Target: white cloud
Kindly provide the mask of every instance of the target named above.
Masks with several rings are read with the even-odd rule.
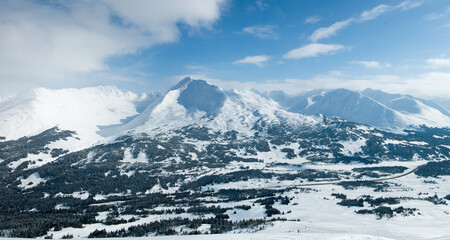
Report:
[[[404,11],[421,6],[423,3],[423,1],[411,1],[407,0],[409,1],[404,1],[399,4],[396,6],[394,6],[394,10],[399,9],[403,10]]]
[[[257,0],[255,3],[256,5],[261,11],[268,7],[268,4],[264,3],[263,0]]]
[[[314,31],[310,38],[312,40],[311,41],[315,42],[321,39],[328,38],[331,36],[335,35],[337,32],[338,31],[348,26],[354,19],[351,18],[344,21],[340,21],[333,24],[328,27],[323,27],[318,29]]]
[[[185,66],[187,67],[185,68],[192,70],[206,69],[206,67],[201,65],[195,64],[190,64]]]
[[[294,49],[285,54],[283,57],[287,59],[297,59],[311,57],[316,57],[320,55],[324,55],[333,53],[342,49],[344,49],[344,45],[334,44],[327,44],[313,43],[296,49]]]
[[[431,68],[435,69],[442,68],[449,68],[450,66],[450,58],[445,58],[441,57],[439,58],[435,58],[427,59],[426,62],[428,63],[428,67]]]
[[[318,22],[319,20],[320,22],[320,17],[318,16],[311,16],[305,19],[305,23],[309,23],[313,24]]]
[[[375,68],[379,69],[387,67],[391,67],[391,65],[389,63],[383,64],[377,61],[352,61],[348,63],[363,65],[361,66],[363,66],[367,68]]]
[[[154,1],[146,1],[134,0],[130,1],[114,0],[103,0],[111,9],[128,23],[137,27],[141,30],[151,35],[153,41],[157,43],[168,42],[172,42],[178,39],[179,33],[177,23],[182,23],[194,28],[208,27],[220,17],[220,8],[224,0],[196,0],[180,1],[176,0]]]
[[[259,55],[255,56],[248,56],[242,59],[238,60],[232,63],[235,64],[253,64],[257,66],[262,67],[264,63],[270,60],[270,57],[266,55]]]
[[[405,1],[395,6],[391,6],[383,4],[377,6],[369,10],[364,11],[356,18],[351,18],[341,21],[336,22],[328,27],[323,27],[318,29],[314,31],[310,38],[312,42],[316,42],[322,39],[328,38],[335,35],[339,30],[343,29],[348,26],[354,22],[362,22],[372,20],[389,11],[393,11],[399,9],[405,11],[419,6],[423,3],[420,1]]]
[[[48,3],[32,1],[14,0],[3,1],[0,10],[0,87],[7,86],[10,81],[30,81],[35,82],[64,81],[76,75],[101,70],[108,70],[108,66],[105,62],[108,57],[126,54],[133,54],[143,48],[147,48],[157,44],[174,42],[178,40],[180,33],[177,24],[181,24],[192,29],[203,28],[209,28],[220,16],[220,12],[225,0],[199,0],[179,1],[175,0],[157,1],[140,1],[136,0],[120,1],[113,0],[95,1],[52,1]]]
[[[272,25],[267,25],[263,26],[252,26],[246,27],[241,31],[244,33],[250,34],[262,39],[277,39],[277,34],[275,31],[276,26]]]
[[[430,20],[435,20],[440,19],[446,16],[450,13],[450,6],[448,6],[444,12],[438,13],[431,13],[426,16],[425,15],[425,19]]]
[[[387,5],[382,4],[380,5],[379,5],[370,10],[364,11],[360,14],[359,21],[363,21],[372,20],[376,18],[382,14],[388,11],[391,8]]]

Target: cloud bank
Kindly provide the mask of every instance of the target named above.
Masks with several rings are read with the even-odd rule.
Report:
[[[440,58],[435,58],[427,59],[426,61],[428,64],[428,68],[438,69],[439,68],[450,68],[450,58],[438,57]]]
[[[379,89],[391,93],[411,94],[411,95],[428,99],[436,98],[438,96],[448,96],[448,89],[450,89],[450,73],[442,72],[430,72],[421,74],[414,78],[404,78],[394,75],[377,75],[357,76],[347,75],[340,72],[330,72],[330,73],[316,76],[312,78],[308,79],[289,78],[281,80],[269,80],[258,82],[226,81],[202,75],[194,75],[193,78],[199,79],[203,79],[220,86],[225,89],[256,89],[262,92],[267,92],[277,90],[281,90],[289,94],[296,94],[305,92],[316,89],[330,89],[345,88],[353,90],[362,90],[368,88]],[[181,79],[182,76],[177,76],[177,79]]]
[[[7,87],[13,81],[57,81],[68,75],[108,69],[106,61],[109,57],[137,53],[142,49],[163,43],[169,43],[177,41],[180,36],[180,26],[190,29],[210,28],[220,17],[225,0],[182,0],[149,1],[129,0],[125,1],[115,0],[91,1],[51,1],[47,2],[16,0],[4,0],[0,9],[0,87]]]

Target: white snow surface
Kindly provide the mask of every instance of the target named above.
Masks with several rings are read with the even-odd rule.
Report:
[[[4,100],[0,102],[0,136],[4,136],[8,139],[16,139],[23,136],[29,136],[38,134],[45,130],[56,126],[63,130],[72,130],[77,132],[79,138],[85,141],[102,139],[96,132],[99,130],[98,126],[115,124],[119,124],[124,118],[138,114],[134,103],[140,100],[144,97],[128,91],[119,90],[118,88],[109,86],[101,86],[77,89],[72,88],[56,90],[42,88],[38,88],[29,90]]]
[[[360,138],[355,141],[342,141],[338,142],[340,143],[345,147],[342,149],[342,153],[347,156],[352,156],[356,153],[360,153],[362,151],[361,147],[365,146],[366,144],[367,139],[361,138]]]
[[[450,115],[446,109],[436,104],[433,104],[425,100],[406,95],[394,94],[390,94],[379,91],[367,90],[360,92],[353,91],[346,89],[332,89],[325,91],[322,95],[317,95],[317,89],[299,96],[301,98],[293,98],[293,102],[283,103],[289,107],[291,111],[306,114],[322,114],[330,116],[336,116],[349,121],[366,124],[390,131],[400,133],[407,128],[414,128],[423,125],[434,127],[450,127]]]
[[[41,178],[40,174],[37,172],[36,172],[26,177],[28,178],[19,177],[20,182],[22,183],[18,185],[18,186],[23,189],[27,189],[35,187],[42,183],[45,183],[48,179]]]
[[[179,104],[178,99],[184,88],[171,89],[162,99],[156,101],[137,117],[128,123],[121,126],[108,134],[116,134],[120,132],[127,133],[131,131],[138,133],[141,132],[149,133],[164,132],[190,125],[194,125],[201,126],[220,131],[230,131],[235,130],[241,134],[250,136],[254,134],[251,129],[257,121],[263,120],[268,123],[277,124],[284,122],[294,126],[313,126],[321,123],[321,119],[316,117],[287,112],[280,107],[278,103],[253,91],[242,91],[234,90],[230,92],[223,92],[227,98],[219,112],[209,116],[206,112],[200,111],[190,112]]]
[[[55,198],[60,197],[70,197],[77,198],[83,200],[84,200],[88,199],[90,195],[89,192],[85,191],[77,191],[70,194],[65,194],[61,193],[61,192],[54,195]]]
[[[220,240],[395,240],[393,239],[370,235],[360,234],[338,234],[316,233],[270,233],[272,234],[264,233],[243,233],[241,234],[213,234],[203,235],[161,236],[146,237],[132,238],[126,238],[129,239],[152,240]],[[122,238],[106,238],[109,240],[117,240]],[[4,238],[0,238],[0,240],[9,240]],[[75,240],[80,238],[74,237]]]
[[[122,161],[120,162],[128,163],[132,163],[130,164],[137,163],[148,163],[148,159],[145,153],[144,152],[140,152],[136,158],[134,158],[130,149],[128,147],[124,152],[124,157]]]

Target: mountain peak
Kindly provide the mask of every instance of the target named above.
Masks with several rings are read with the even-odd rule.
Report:
[[[169,90],[174,90],[182,88],[184,88],[192,81],[193,81],[190,77],[186,77],[180,81],[174,86]]]
[[[193,112],[198,110],[206,112],[207,114],[216,113],[220,111],[224,104],[226,97],[219,87],[210,84],[203,80],[193,80],[189,78],[185,78],[179,83],[187,84],[185,89],[181,92],[178,98],[178,103],[183,106],[189,111]]]

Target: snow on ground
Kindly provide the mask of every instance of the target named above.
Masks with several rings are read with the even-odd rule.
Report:
[[[416,168],[416,167],[427,163],[428,161],[423,160],[411,161],[397,161],[394,160],[390,161],[384,161],[379,163],[373,164],[364,164],[357,162],[352,163],[354,164],[335,163],[337,164],[317,163],[302,164],[308,168],[320,170],[345,171],[350,171],[354,168],[364,167],[365,168],[395,166],[401,166],[406,167],[410,169]]]
[[[134,222],[115,225],[105,225],[101,223],[97,223],[88,225],[83,225],[83,228],[73,228],[71,227],[62,229],[61,231],[57,231],[55,232],[49,231],[48,235],[54,234],[53,235],[55,239],[59,239],[63,236],[68,234],[72,234],[76,238],[87,238],[88,234],[98,229],[98,230],[105,229],[108,231],[114,231],[118,230],[132,226],[146,223],[160,220],[173,218],[177,217],[193,219],[200,217],[195,215],[186,213],[175,215],[176,214],[159,215],[151,215],[145,218],[140,218]],[[202,217],[206,218],[215,217],[211,214],[207,214]],[[104,217],[104,214],[98,217]],[[43,236],[38,238],[43,239]]]
[[[409,143],[408,142],[403,140],[404,141],[395,140],[391,139],[387,139],[382,143],[385,145],[390,144],[399,145],[397,144],[401,144],[405,145]]]
[[[55,210],[65,210],[70,209],[70,207],[63,204],[58,204],[55,206]]]
[[[89,192],[85,191],[77,191],[70,194],[65,194],[61,193],[61,192],[54,195],[55,198],[60,197],[70,197],[77,198],[83,200],[84,200],[88,199],[90,195]]]
[[[312,98],[314,97],[308,97],[307,100],[307,106],[304,108],[307,109],[314,104],[315,104],[315,102]]]
[[[437,109],[424,104],[423,102],[416,100],[414,100],[419,108],[420,110],[418,114],[409,114],[414,117],[415,117],[417,122],[424,122],[430,125],[433,124],[436,126],[441,127],[448,127],[450,123],[450,117],[444,114]],[[418,127],[421,124],[417,124]]]
[[[443,136],[433,135],[433,137],[439,139],[444,139],[449,137],[447,136]]]
[[[29,155],[25,158],[20,159],[9,163],[8,166],[10,169],[14,170],[20,165],[25,162],[30,162],[30,163],[27,168],[28,169],[35,168],[43,165],[52,161],[53,159],[49,153],[41,153],[37,154],[27,154]]]
[[[284,226],[288,229],[295,229],[296,225],[301,226],[300,232],[326,232],[347,234],[352,233],[365,234],[388,237],[396,239],[421,239],[434,238],[446,236],[450,237],[450,230],[448,226],[450,219],[449,215],[450,209],[449,205],[435,205],[427,201],[420,200],[416,201],[402,201],[398,206],[419,208],[421,215],[403,217],[399,216],[393,218],[377,220],[374,215],[360,215],[353,212],[360,208],[354,207],[346,207],[335,205],[339,200],[333,198],[330,193],[342,193],[346,194],[348,198],[356,198],[368,194],[375,198],[380,197],[418,197],[421,192],[428,192],[435,193],[442,197],[448,194],[448,184],[450,177],[437,179],[437,184],[431,186],[423,183],[424,178],[419,178],[412,174],[399,179],[388,181],[394,183],[400,184],[405,188],[386,192],[376,192],[367,188],[359,188],[355,190],[347,190],[340,186],[332,185],[315,186],[316,191],[312,191],[306,194],[291,192],[285,195],[294,198],[293,202],[299,203],[296,205],[273,205],[281,211],[292,211],[291,213],[282,216],[291,219],[300,219],[300,222],[292,223],[292,227],[286,227],[287,223],[283,223],[280,227]]]
[[[65,89],[55,90],[39,88],[26,91],[0,102],[0,136],[4,136],[8,139],[16,139],[23,136],[30,136],[38,134],[45,130],[57,126],[63,130],[71,130],[76,131],[80,139],[90,143],[101,138],[96,132],[100,130],[98,126],[102,126],[114,124],[119,124],[121,120],[137,114],[135,103],[143,100],[144,96],[139,96],[131,92],[119,90],[115,87],[105,86],[77,89]]]
[[[41,178],[39,173],[37,172],[35,172],[24,179],[21,175],[21,177],[19,177],[20,182],[22,183],[18,185],[18,186],[23,189],[27,189],[32,188],[37,186],[41,183],[45,183],[48,179]]]
[[[361,146],[362,147],[366,145],[366,143],[367,139],[361,138],[360,138],[355,141],[340,141],[339,143],[343,145],[345,147],[340,151],[346,156],[352,156],[356,153],[358,153],[362,152]]]
[[[394,240],[390,238],[385,238],[376,236],[356,234],[339,234],[317,233],[250,233],[243,233],[241,234],[222,234],[200,235],[169,236],[143,237],[136,238],[142,240],[209,240]],[[108,240],[123,240],[120,238],[108,238]],[[5,238],[0,238],[0,240],[9,240],[11,239]],[[15,238],[18,240],[22,240],[23,239]],[[134,238],[126,238],[129,239],[136,239]],[[206,229],[209,226],[205,226]],[[74,239],[78,239],[76,236]]]
[[[277,221],[270,223],[260,232],[248,234],[249,230],[234,230],[234,234],[191,236],[161,236],[149,238],[157,240],[186,239],[244,239],[340,239],[346,240],[355,239],[373,240],[380,239],[415,240],[430,239],[450,239],[450,206],[442,204],[434,204],[424,198],[436,195],[443,197],[449,194],[450,177],[428,178],[417,177],[414,173],[400,178],[385,181],[392,185],[384,191],[375,191],[371,188],[361,187],[350,190],[334,184],[327,185],[313,186],[306,188],[296,188],[280,194],[291,199],[290,205],[283,205],[277,202],[272,206],[282,211],[283,215],[274,215],[273,218],[281,217],[289,221]],[[336,204],[341,200],[334,198],[331,193],[342,193],[352,200],[368,194],[374,198],[385,197],[392,197],[401,198],[400,203],[388,206],[393,207],[418,208],[414,215],[404,216],[398,215],[391,218],[378,219],[374,214],[356,214],[355,210],[371,207],[366,202],[364,207],[345,207]],[[67,234],[73,234],[75,238],[80,237],[85,237],[96,229],[104,229],[111,231],[157,220],[178,217],[196,218],[200,216],[185,214],[150,215],[135,222],[116,225],[105,225],[100,223],[85,225],[83,229],[68,228],[53,233],[55,239]],[[204,206],[219,205],[223,208],[233,208],[226,212],[232,221],[265,218],[265,206],[258,203],[253,204],[255,199],[250,199],[237,202],[210,203]],[[228,185],[224,184],[209,186],[213,188],[243,188],[254,187],[254,179],[247,182],[239,182]],[[267,180],[259,181],[260,187],[267,188],[277,181]],[[236,205],[245,205],[252,206],[250,210],[235,209]],[[105,219],[107,212],[98,215],[98,219]],[[159,207],[154,210],[166,209],[166,207]],[[120,217],[129,218],[134,217],[126,215]],[[114,202],[113,205],[120,205],[120,202]]]
[[[132,152],[131,154],[131,149],[127,148],[124,152],[124,156],[122,161],[120,162],[131,163],[131,164],[138,163],[148,163],[148,160],[146,155],[144,152],[140,152],[136,158],[134,158]]]

